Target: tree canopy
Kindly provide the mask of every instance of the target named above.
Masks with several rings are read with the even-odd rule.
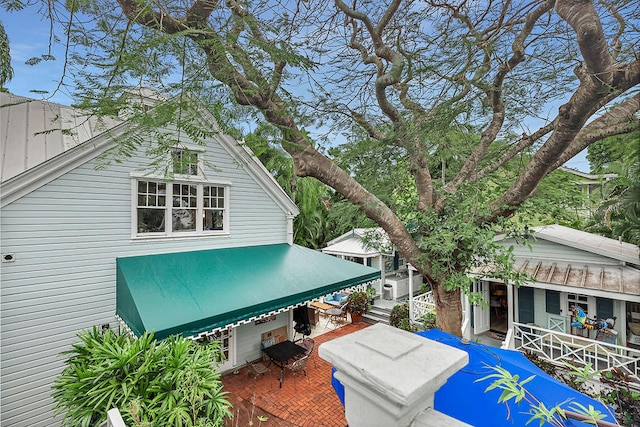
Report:
[[[602,201],[590,225],[589,229],[600,234],[613,238],[620,238],[627,242],[640,245],[640,127],[627,134],[609,137],[589,146],[587,158],[591,161],[592,168],[596,173],[603,174],[607,173],[616,174],[617,177],[602,184]]]
[[[125,104],[119,95],[131,85],[150,86],[173,95],[188,89],[204,100],[230,99],[246,113],[245,118],[270,124],[283,148],[291,155],[296,175],[316,178],[336,191],[387,232],[393,243],[432,285],[441,329],[460,335],[461,317],[460,289],[469,289],[464,274],[481,260],[505,266],[492,274],[507,280],[519,280],[509,268],[509,254],[501,253],[487,241],[538,189],[542,179],[592,143],[608,136],[623,134],[638,126],[640,67],[638,52],[640,7],[635,0],[552,0],[424,1],[400,0],[351,2],[318,0],[211,1],[71,0],[49,17],[64,20],[69,66],[62,81],[76,89],[80,105],[102,114],[116,114]],[[381,161],[395,163],[402,173],[377,181],[376,185],[394,185],[394,199],[383,200],[359,182],[345,165],[337,165],[323,147],[340,142],[355,144],[367,140],[362,156],[381,156]],[[60,8],[58,3],[46,3],[48,8]],[[314,142],[308,134],[314,128]]]

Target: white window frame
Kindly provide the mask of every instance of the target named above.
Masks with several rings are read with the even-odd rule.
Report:
[[[185,179],[189,180],[194,178],[203,176],[203,157],[204,149],[203,147],[186,145],[172,147],[169,159],[169,164],[170,162],[172,172],[175,178],[180,179]],[[173,153],[178,150],[190,152],[197,157],[196,168],[196,174],[182,174],[176,173],[173,167]]]
[[[578,293],[580,292],[561,292],[561,314],[568,316],[572,318],[573,314],[570,309],[570,307],[576,300],[569,300],[569,295],[574,295],[580,299],[578,302],[587,306],[586,314],[590,319],[595,317],[596,304],[596,300],[594,296]]]
[[[176,179],[168,181],[158,175],[147,175],[131,173],[131,235],[133,239],[179,238],[201,236],[225,236],[230,234],[229,226],[230,208],[229,204],[231,183],[227,181],[213,181],[205,180],[201,177],[191,176],[187,179]],[[164,232],[138,232],[138,185],[139,181],[151,181],[166,184],[164,215]],[[174,231],[172,214],[173,206],[173,184],[183,185],[182,184],[197,186],[196,225],[195,230],[179,231]],[[222,230],[204,230],[204,186],[222,187],[224,191],[223,225]]]

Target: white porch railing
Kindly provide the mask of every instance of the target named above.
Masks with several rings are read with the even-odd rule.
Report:
[[[435,311],[435,304],[433,299],[433,295],[431,291],[417,296],[412,298],[412,321],[417,322],[421,320],[426,313]]]
[[[513,336],[515,348],[522,352],[533,352],[544,359],[553,363],[560,364],[564,361],[577,366],[584,366],[591,364],[593,373],[597,370],[602,371],[618,368],[633,379],[634,383],[629,384],[635,388],[640,389],[640,351],[625,347],[606,343],[538,327],[533,325],[513,323]]]

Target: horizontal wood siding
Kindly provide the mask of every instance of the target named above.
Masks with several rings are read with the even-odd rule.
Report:
[[[532,245],[532,250],[525,246],[519,245],[514,245],[514,255],[518,257],[536,259],[548,259],[560,262],[569,262],[572,264],[579,265],[582,263],[600,263],[618,265],[619,261],[607,257],[583,250],[540,239],[528,242]],[[504,243],[508,245],[514,243],[508,240]]]
[[[238,326],[235,331],[236,347],[236,360],[238,365],[242,365],[247,360],[252,361],[261,358],[261,334],[281,327],[287,325],[289,320],[289,312],[285,312],[277,315],[276,320],[269,322],[257,325],[253,322]]]
[[[1,395],[2,414],[0,420],[2,426],[48,427],[59,425],[59,418],[54,421],[51,388],[55,378],[64,367],[64,358],[59,354],[76,341],[76,332],[106,323],[115,329],[115,257],[286,242],[286,215],[241,166],[222,148],[216,144],[205,152],[205,165],[215,165],[205,171],[208,179],[230,182],[230,235],[222,236],[131,240],[131,172],[140,170],[147,160],[143,157],[132,158],[101,171],[94,170],[95,162],[89,162],[3,208],[1,218],[2,253],[15,253],[15,263],[1,263],[1,340],[2,374]]]

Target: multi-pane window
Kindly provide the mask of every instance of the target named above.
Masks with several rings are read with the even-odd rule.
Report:
[[[192,150],[187,150],[180,148],[172,148],[172,161],[173,173],[176,174],[194,176],[198,175],[198,153]]]
[[[200,183],[178,182],[168,184],[162,181],[144,180],[137,180],[135,185],[137,205],[135,212],[136,235],[160,234],[165,235],[179,235],[210,232],[225,232],[227,225],[226,215],[228,202],[226,198],[229,195],[225,186],[208,183]]]
[[[143,181],[138,181],[137,186],[137,227],[138,233],[165,232],[166,194],[167,185],[163,182]]]
[[[196,221],[198,193],[197,189],[198,185],[188,184],[173,184],[173,193],[172,197],[173,203],[171,213],[173,231],[196,231]]]
[[[224,187],[205,185],[203,187],[203,221],[204,230],[223,230],[224,225],[225,193]]]
[[[584,295],[569,293],[567,297],[568,308],[567,312],[571,313],[571,306],[581,307],[585,313],[589,314],[589,310],[588,297]]]

